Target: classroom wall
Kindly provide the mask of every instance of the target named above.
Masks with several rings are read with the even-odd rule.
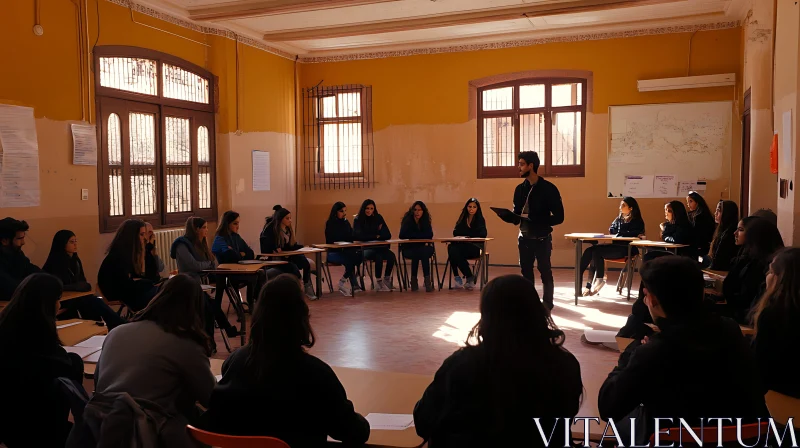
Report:
[[[236,120],[236,42],[223,36],[209,35],[135,12],[136,21],[207,44],[198,43],[132,22],[129,9],[104,0],[97,1],[99,20],[94,5],[89,7],[87,24],[90,43],[100,45],[131,45],[168,53],[208,69],[219,78],[219,108],[217,116],[217,188],[219,213],[231,207],[242,213],[242,234],[248,242],[256,243],[264,216],[276,201],[292,206],[295,197],[294,158],[294,62],[243,44],[239,44],[239,125]],[[78,234],[81,255],[89,280],[93,281],[111,235],[99,232],[96,167],[72,165],[72,147],[69,124],[83,120],[94,121],[93,114],[84,114],[82,106],[78,35],[79,23],[76,4],[69,0],[41,1],[42,36],[35,36],[31,30],[34,24],[34,0],[17,0],[0,4],[0,41],[8,44],[0,46],[0,102],[34,107],[39,145],[41,206],[3,209],[1,215],[27,220],[31,227],[25,252],[38,266],[44,263],[54,233],[61,228],[69,228]],[[252,192],[251,153],[253,149],[269,150],[272,158],[272,191]],[[89,188],[89,201],[80,201],[81,188]],[[88,103],[94,110],[94,97],[89,95]]]
[[[488,206],[510,207],[514,188],[520,179],[476,179],[477,122],[468,115],[469,81],[494,75],[532,70],[588,70],[593,72],[594,90],[591,109],[587,115],[586,144],[586,176],[582,178],[551,178],[561,191],[566,210],[566,221],[555,230],[553,263],[558,266],[573,266],[574,257],[571,243],[561,237],[565,232],[604,232],[617,213],[619,200],[605,198],[606,177],[608,106],[615,105],[701,101],[740,100],[740,86],[677,91],[638,93],[636,80],[686,75],[690,32],[603,40],[545,44],[516,48],[340,62],[302,64],[300,68],[300,87],[314,86],[323,79],[325,85],[360,83],[372,86],[376,179],[375,188],[325,191],[300,191],[300,214],[299,235],[303,243],[324,240],[324,222],[333,203],[339,199],[346,203],[351,214],[356,213],[361,201],[367,197],[374,198],[396,237],[402,214],[415,199],[424,200],[432,212],[435,236],[450,236],[456,219],[467,198],[474,195],[483,203],[490,235],[498,239],[489,246],[493,264],[517,265],[516,228],[503,223],[489,210]],[[692,43],[691,75],[737,72],[737,79],[741,79],[741,28],[697,32]],[[739,187],[741,125],[738,118],[733,120],[732,149],[725,157],[724,178],[709,183],[707,198],[712,204],[722,197],[738,199]],[[663,199],[645,199],[640,202],[650,238],[658,238],[658,225],[663,219]],[[444,261],[445,251],[440,247],[440,260]]]
[[[798,169],[800,169],[800,161],[797,154],[798,115],[800,108],[798,93],[800,82],[798,75],[798,60],[800,60],[800,47],[798,43],[800,36],[800,9],[796,2],[779,1],[777,8],[776,39],[775,44],[775,71],[774,94],[775,99],[774,116],[774,130],[779,136],[779,178],[791,180],[794,188],[788,192],[787,198],[777,198],[778,224],[786,245],[797,244],[800,240],[800,195],[796,194]],[[782,163],[782,151],[786,149],[783,145],[783,135],[788,132],[792,133],[791,147],[787,149],[791,152],[793,162],[788,165]],[[784,128],[783,117],[788,110],[792,114],[791,129]]]

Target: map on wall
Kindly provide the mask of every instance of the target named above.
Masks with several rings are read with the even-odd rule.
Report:
[[[723,158],[730,153],[731,146],[732,112],[732,101],[719,102],[683,103],[625,106],[610,106],[609,111],[609,130],[607,180],[607,197],[620,197],[627,191],[639,191],[641,197],[678,197],[678,185],[682,182],[694,182],[719,179],[723,176]],[[669,185],[676,184],[675,191],[666,193],[658,188],[642,188],[634,183],[657,181],[665,178],[670,179]]]

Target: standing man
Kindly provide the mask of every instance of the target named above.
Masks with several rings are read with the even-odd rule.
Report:
[[[535,260],[543,283],[543,304],[550,311],[554,306],[554,283],[551,265],[552,237],[553,226],[564,223],[564,209],[559,190],[554,185],[537,174],[540,163],[538,154],[533,151],[524,151],[519,153],[518,165],[523,182],[516,187],[513,200],[514,206],[513,213],[519,216],[520,233],[518,238],[519,260],[522,275],[535,284],[533,270]]]

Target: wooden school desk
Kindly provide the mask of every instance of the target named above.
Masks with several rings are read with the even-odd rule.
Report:
[[[321,254],[326,250],[315,247],[304,247],[304,249],[292,251],[284,251],[279,253],[265,254],[260,254],[256,257],[274,258],[272,257],[286,257],[294,255],[300,255],[305,256],[309,254],[314,254],[317,273],[316,278],[316,283],[315,288],[318,299],[322,297],[322,276],[320,272],[322,268],[322,258]]]
[[[79,323],[76,325],[71,325],[67,327],[57,328],[57,333],[64,346],[73,346],[96,335],[103,335],[107,334],[107,326],[98,326],[95,321],[76,319],[70,319],[55,322],[57,327],[75,323]]]
[[[483,248],[481,252],[481,272],[479,276],[477,272],[473,274],[480,279],[479,289],[482,289],[488,281],[488,269],[489,261],[488,242],[493,240],[495,238],[467,237],[450,237],[448,238],[437,238],[434,240],[445,244],[446,246],[452,243],[483,243]],[[448,269],[448,265],[451,263],[448,252],[448,256],[444,270],[445,270],[439,283],[439,291],[443,288],[444,279],[449,276]]]
[[[65,302],[73,299],[85,297],[90,296],[96,296],[93,291],[84,292],[70,291],[64,291],[60,299],[59,298],[59,303]]]
[[[575,264],[574,266],[575,274],[574,295],[576,307],[578,304],[578,299],[582,294],[582,276],[580,270],[580,261],[583,254],[582,245],[583,241],[612,242],[628,242],[628,260],[631,260],[631,255],[630,242],[639,241],[639,237],[616,237],[609,235],[604,235],[588,233],[570,233],[563,236],[573,242],[575,246]],[[628,273],[631,279],[634,271],[632,262],[628,262]],[[630,299],[630,288],[628,288],[628,299]]]
[[[314,244],[313,247],[326,250],[332,250],[348,248],[359,248],[361,249],[378,246],[391,246],[391,242],[387,241],[359,241],[336,244]],[[401,292],[403,291],[403,282],[401,278],[400,269],[398,268],[394,270],[394,271],[398,281],[398,286]],[[365,287],[362,276],[361,281],[361,289],[365,291]],[[365,263],[364,253],[362,249],[362,267]],[[373,284],[373,290],[374,288],[374,282]]]

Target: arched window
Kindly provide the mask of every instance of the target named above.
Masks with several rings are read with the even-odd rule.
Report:
[[[96,90],[101,147],[99,164],[101,231],[114,231],[123,220],[131,218],[145,219],[157,227],[183,224],[187,217],[194,215],[212,219],[216,217],[214,166],[215,155],[214,132],[213,75],[202,68],[173,56],[135,47],[108,46],[95,48]]]

